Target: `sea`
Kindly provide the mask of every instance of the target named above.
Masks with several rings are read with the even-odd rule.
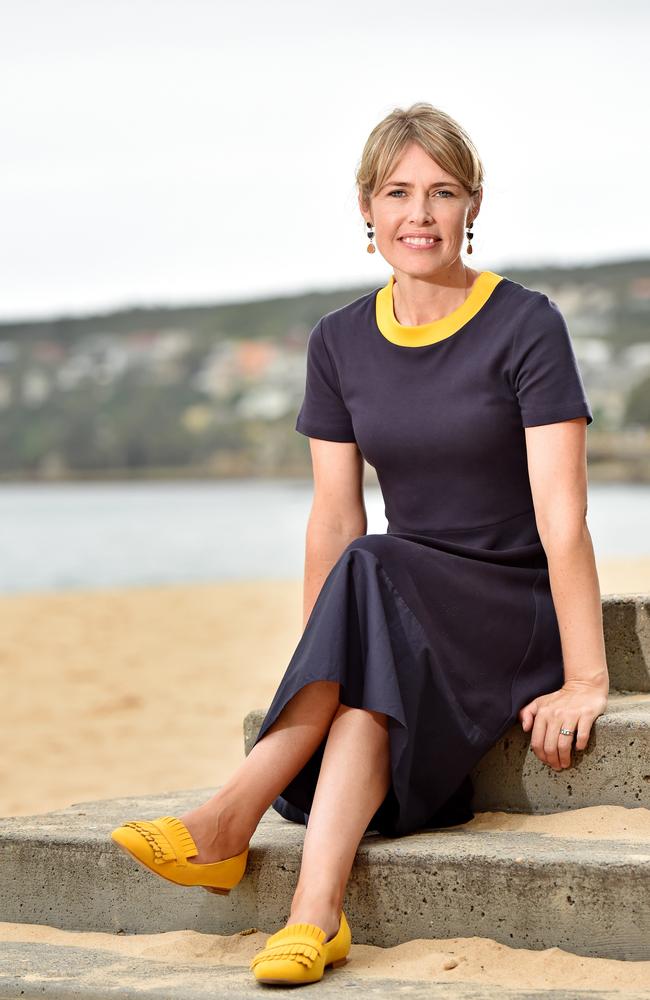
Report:
[[[304,568],[304,543],[313,490],[312,480],[213,480],[32,483],[0,483],[0,593],[76,590],[122,586],[138,586],[247,579],[301,579]],[[589,483],[587,519],[597,558],[650,556],[650,484]],[[369,533],[385,533],[387,527],[381,491],[375,486],[364,488]]]

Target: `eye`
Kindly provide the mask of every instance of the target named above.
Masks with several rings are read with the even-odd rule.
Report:
[[[396,189],[389,192],[389,197],[398,194],[405,194],[404,189]],[[445,189],[442,189],[436,192],[438,194],[444,194],[454,197],[453,192]]]

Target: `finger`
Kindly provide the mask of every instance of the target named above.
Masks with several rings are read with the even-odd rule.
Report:
[[[575,724],[572,728],[577,729],[577,733],[575,739],[575,749],[580,751],[584,750],[587,745],[589,738],[592,723],[594,721],[583,715],[578,721],[577,727]]]
[[[572,722],[564,721],[559,729],[574,730],[571,734],[560,733],[558,729],[558,754],[560,762],[560,766],[563,768],[571,766],[571,752],[576,731],[579,729],[579,720],[574,718]]]
[[[531,749],[543,763],[547,763],[544,745],[547,726],[546,718],[543,714],[538,712],[535,716],[531,733],[531,739],[530,743]]]
[[[548,764],[555,770],[561,770],[561,765],[558,750],[558,741],[567,739],[569,737],[559,736],[559,730],[561,725],[560,721],[550,720],[546,729],[544,743],[544,750]]]
[[[522,723],[522,727],[526,732],[532,725],[538,708],[536,700],[523,707],[520,711],[520,718]]]

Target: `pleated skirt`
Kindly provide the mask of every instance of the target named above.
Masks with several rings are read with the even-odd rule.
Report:
[[[502,538],[469,532],[465,537],[392,532],[359,536],[346,547],[323,583],[304,630],[264,718],[254,744],[261,741],[292,697],[305,685],[320,680],[339,682],[341,704],[387,715],[391,778],[388,792],[365,829],[393,838],[423,829],[462,824],[473,819],[471,770],[514,722],[521,707],[536,696],[560,687],[563,682],[560,636],[551,596],[544,550],[524,522]],[[307,825],[327,739],[327,732],[318,748],[273,803],[273,808],[287,820]]]

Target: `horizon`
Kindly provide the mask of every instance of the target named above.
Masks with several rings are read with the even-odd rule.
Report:
[[[28,316],[15,319],[0,316],[0,328],[72,321],[84,321],[139,311],[179,311],[197,309],[210,309],[228,306],[245,306],[256,303],[269,301],[299,298],[303,296],[337,294],[346,287],[351,289],[366,285],[368,281],[359,281],[345,286],[339,285],[329,288],[315,286],[287,292],[283,294],[266,294],[244,298],[228,299],[209,301],[182,301],[138,302],[119,304],[101,309],[54,314],[42,316]],[[504,268],[502,272],[533,271],[573,271],[580,269],[587,271],[594,269],[617,267],[650,266],[650,254],[646,257],[641,256],[613,260],[593,261],[586,264],[568,264],[530,265],[522,264],[508,268]],[[493,268],[484,268],[481,270],[493,270]],[[385,264],[389,271],[391,265]]]

